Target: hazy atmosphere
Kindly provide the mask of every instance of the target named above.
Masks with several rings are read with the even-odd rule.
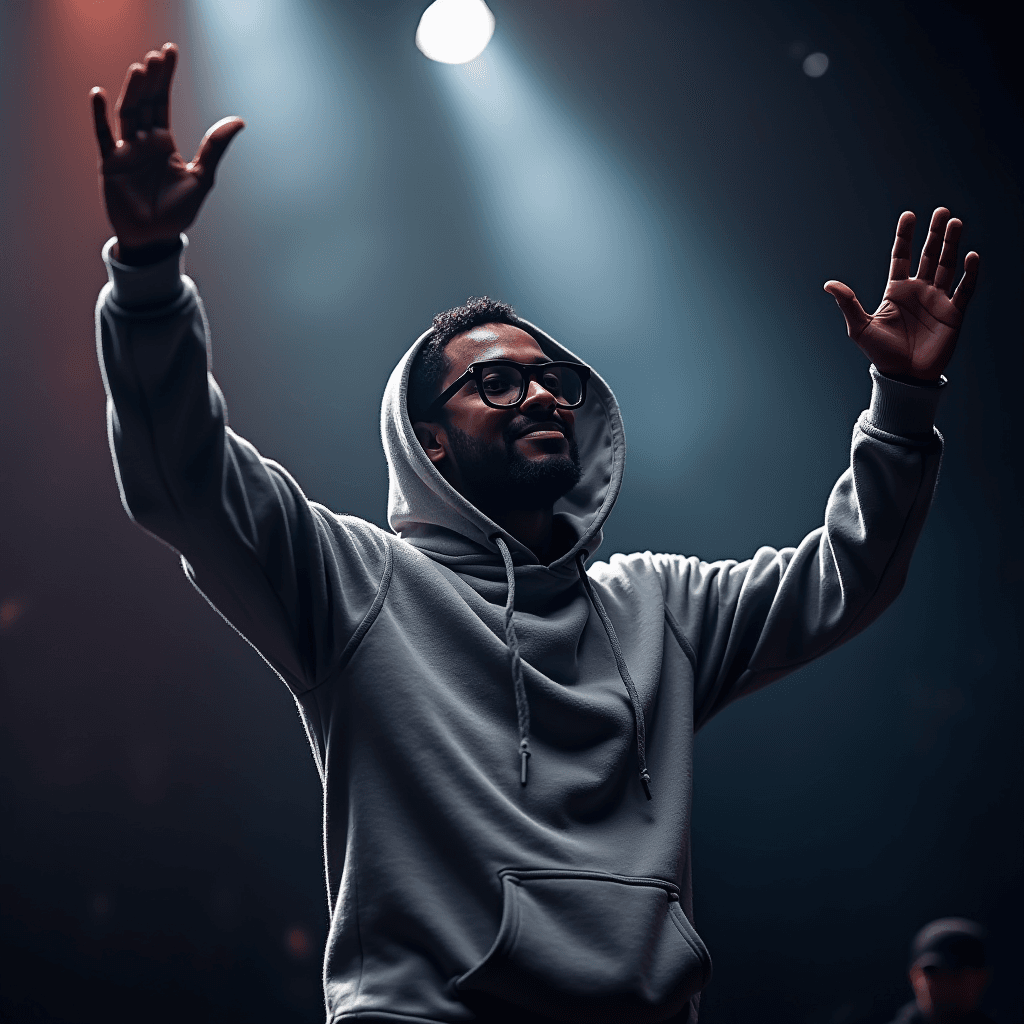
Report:
[[[1001,1024],[1021,1020],[1022,670],[1021,244],[1021,121],[1008,46],[975,5],[634,2],[623,0],[488,0],[497,22],[489,48],[466,66],[429,62],[412,41],[426,1],[28,0],[0,4],[5,229],[0,352],[0,899],[0,1021],[307,1022],[322,1021],[321,956],[327,931],[320,782],[292,697],[263,661],[190,587],[174,552],[137,528],[122,509],[110,457],[94,333],[94,304],[107,276],[99,253],[110,233],[99,193],[88,89],[101,84],[114,101],[128,64],[170,39],[182,50],[172,98],[172,130],[187,159],[210,124],[230,114],[245,118],[189,239],[186,266],[206,304],[215,368],[235,430],[292,472],[310,498],[384,526],[388,476],[380,439],[380,401],[391,368],[437,312],[484,293],[507,302],[592,365],[616,392],[629,442],[624,485],[598,556],[645,549],[746,560],[762,545],[792,546],[819,523],[834,480],[848,464],[852,426],[871,396],[868,366],[822,283],[839,278],[873,311],[882,296],[898,214],[916,211],[915,263],[932,209],[943,204],[965,223],[961,250],[981,253],[981,271],[936,421],[947,443],[937,493],[902,595],[882,619],[838,651],[723,712],[696,739],[693,855],[695,917],[715,964],[701,1007],[701,1023],[885,1024],[909,997],[905,956],[912,933],[935,916],[966,915],[990,929],[994,979],[982,1006]]]

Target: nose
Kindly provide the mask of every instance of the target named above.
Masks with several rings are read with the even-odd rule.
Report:
[[[554,394],[540,384],[538,380],[531,378],[525,395],[520,404],[521,409],[536,407],[545,408],[553,408],[557,406]]]

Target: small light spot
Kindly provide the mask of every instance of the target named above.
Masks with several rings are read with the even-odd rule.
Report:
[[[0,604],[0,631],[6,630],[15,624],[22,615],[25,609],[25,603],[22,599],[11,597],[3,600]]]
[[[308,931],[300,926],[293,926],[285,931],[284,942],[287,951],[295,960],[306,960],[313,951],[313,941]]]
[[[829,64],[829,58],[822,52],[815,52],[808,55],[803,62],[803,70],[809,77],[816,78],[821,77],[827,71]]]
[[[809,47],[803,42],[798,40],[791,43],[788,50],[789,56],[795,60],[801,60],[807,55]]]

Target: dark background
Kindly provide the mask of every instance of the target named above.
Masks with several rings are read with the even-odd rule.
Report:
[[[497,34],[482,59],[464,69],[429,63],[412,45],[421,2],[146,3],[123,0],[38,0],[0,4],[4,193],[0,355],[0,1019],[7,1021],[315,1021],[323,1017],[318,965],[326,930],[318,778],[287,690],[188,585],[173,554],[133,526],[121,509],[108,454],[92,320],[108,229],[98,198],[87,89],[101,83],[115,97],[127,64],[170,38],[183,48],[171,116],[187,157],[210,122],[236,112],[248,120],[191,235],[188,263],[212,322],[216,368],[237,430],[294,472],[311,497],[382,524],[387,490],[377,411],[388,371],[436,311],[483,292],[505,299],[597,366],[619,395],[631,446],[625,482],[603,552],[648,548],[744,559],[761,544],[794,544],[819,522],[831,484],[847,463],[851,425],[870,395],[866,364],[821,285],[832,276],[850,283],[870,310],[881,296],[898,213],[918,212],[918,245],[931,210],[942,203],[965,221],[964,246],[982,253],[981,274],[938,419],[947,443],[939,490],[903,595],[883,619],[836,654],[726,711],[698,737],[693,878],[698,924],[716,962],[701,1021],[883,1024],[909,995],[904,958],[911,933],[934,916],[965,914],[989,926],[996,974],[985,1004],[1003,1024],[1021,1020],[1021,465],[1017,408],[1022,379],[1020,119],[1011,31],[976,4],[847,4],[493,0]],[[800,63],[813,50],[829,55],[827,74],[810,79]]]

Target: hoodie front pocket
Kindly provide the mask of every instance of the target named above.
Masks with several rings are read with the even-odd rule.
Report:
[[[660,879],[620,876],[597,872],[554,870],[502,871],[503,913],[498,935],[484,960],[454,983],[469,1004],[475,994],[496,998],[560,1021],[613,1024],[624,1019],[640,1024],[665,1020],[677,1013],[710,979],[710,956],[680,907],[677,887]]]

